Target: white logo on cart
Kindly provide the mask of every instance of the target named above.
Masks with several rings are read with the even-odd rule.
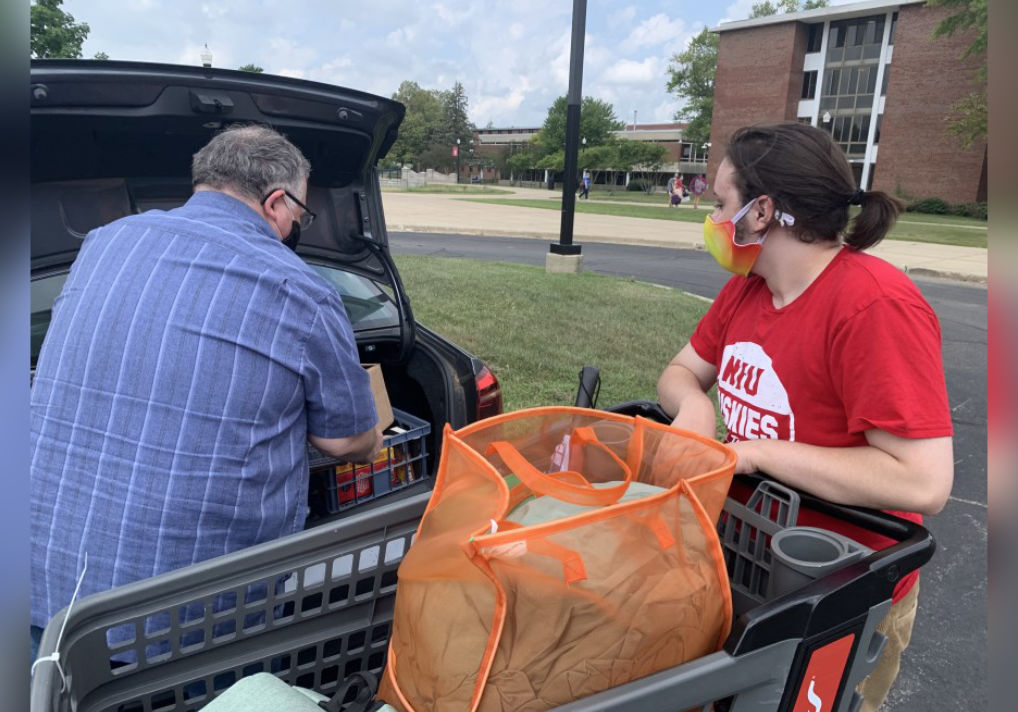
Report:
[[[813,709],[807,712],[821,712],[823,706],[821,698],[816,693],[814,689],[815,682],[815,678],[811,679],[809,687],[807,691],[807,698],[810,704],[813,705]]]
[[[735,441],[757,439],[771,439],[794,440],[794,415],[791,409],[786,389],[774,371],[772,360],[759,345],[751,342],[739,342],[725,346],[718,375],[718,397],[719,405],[729,433],[728,441]]]

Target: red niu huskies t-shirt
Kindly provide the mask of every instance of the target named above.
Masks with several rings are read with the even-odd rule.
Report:
[[[865,446],[865,430],[878,429],[905,438],[932,438],[953,434],[942,365],[940,328],[935,314],[913,283],[895,267],[878,258],[844,247],[814,282],[792,303],[776,309],[765,281],[758,276],[734,277],[727,283],[689,340],[699,356],[718,368],[718,403],[728,430],[727,442],[764,438],[788,440],[829,447]],[[893,541],[811,512],[804,512],[798,524],[830,528],[874,549],[886,548]],[[900,581],[893,600],[899,600],[915,582],[918,571]],[[919,523],[923,519],[916,513],[890,512]]]

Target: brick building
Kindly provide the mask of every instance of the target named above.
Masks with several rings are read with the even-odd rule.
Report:
[[[986,201],[986,144],[983,140],[964,150],[946,127],[951,105],[975,89],[974,72],[982,58],[958,59],[974,38],[969,32],[933,39],[934,27],[951,12],[946,8],[929,8],[923,0],[870,0],[863,2],[726,23],[713,30],[720,35],[711,137],[713,151],[707,175],[714,176],[731,133],[747,124],[796,119],[828,130],[846,153],[860,186],[906,197],[939,197],[954,203]]]

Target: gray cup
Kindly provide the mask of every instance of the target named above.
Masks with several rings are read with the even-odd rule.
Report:
[[[848,564],[859,560],[873,551],[851,539],[836,533],[813,527],[789,527],[773,534],[771,540],[772,566],[766,593],[769,599],[791,592]]]

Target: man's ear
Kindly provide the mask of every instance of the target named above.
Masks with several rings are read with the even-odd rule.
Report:
[[[766,194],[758,197],[753,206],[749,211],[748,216],[750,223],[750,227],[753,232],[761,231],[767,228],[774,217],[776,207],[772,198]]]
[[[271,192],[260,205],[266,216],[266,219],[277,233],[282,236],[282,229],[280,225],[288,225],[291,219],[288,209],[285,203],[285,194],[283,189],[278,189]]]

